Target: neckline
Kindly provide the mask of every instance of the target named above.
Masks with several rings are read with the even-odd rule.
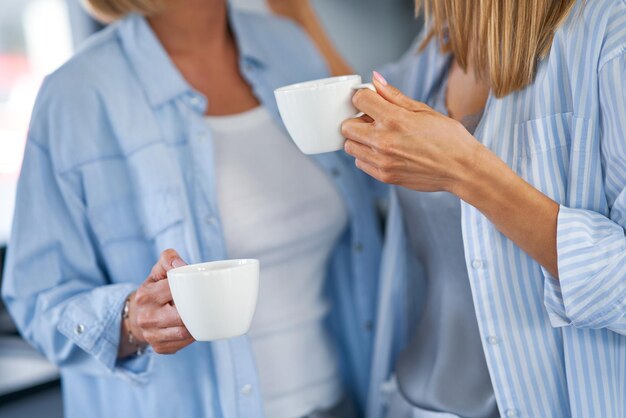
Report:
[[[442,83],[434,99],[434,109],[448,117],[451,117],[447,104],[447,94],[449,86],[449,80],[452,67],[454,64],[454,57],[450,56],[450,61],[446,68]],[[480,126],[481,128],[489,104],[491,100],[492,93],[491,88],[484,106],[480,112],[473,114],[467,115],[459,121],[474,137]]]
[[[212,130],[225,133],[236,132],[249,129],[272,118],[267,109],[260,105],[251,109],[235,114],[215,116],[212,115],[204,116],[206,122]]]

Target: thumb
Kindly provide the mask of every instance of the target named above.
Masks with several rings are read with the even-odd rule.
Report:
[[[167,272],[172,269],[186,265],[178,253],[178,252],[172,249],[167,249],[161,253],[160,258],[154,266],[151,272],[150,277],[153,281],[157,281],[162,280],[167,278]]]
[[[383,76],[375,70],[373,73],[373,82],[379,95],[380,95],[389,102],[410,111],[416,112],[428,109],[430,108],[426,105],[408,97],[395,87],[389,84]]]

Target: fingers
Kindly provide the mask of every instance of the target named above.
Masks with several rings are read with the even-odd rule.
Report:
[[[154,351],[159,354],[173,354],[194,342],[195,341],[192,337],[187,339],[179,341],[166,342],[158,343],[152,346]]]
[[[162,280],[155,282],[148,280],[138,289],[136,296],[136,302],[139,306],[152,305],[164,305],[169,303],[173,300],[168,280]]]
[[[370,147],[374,147],[377,145],[376,136],[376,129],[374,125],[363,117],[361,118],[349,119],[342,124],[341,131],[343,136],[348,139]]]
[[[142,339],[150,345],[157,353],[168,354],[174,353],[194,341],[188,330],[184,325],[175,307],[171,305],[167,304],[159,308],[155,309],[139,309],[137,313],[137,324],[141,332]]]
[[[356,159],[355,161],[355,165],[360,169],[369,175],[374,178],[379,179],[380,172],[379,171],[376,167],[365,162],[361,160]]]
[[[162,280],[167,278],[167,272],[172,269],[186,265],[186,264],[175,250],[171,249],[168,249],[162,252],[159,259],[153,268],[151,272],[149,277],[154,281]]]
[[[357,159],[365,162],[372,165],[377,165],[379,158],[379,154],[374,150],[371,147],[350,139],[345,142],[344,148],[347,153]]]
[[[163,354],[172,354],[195,341],[185,326],[174,304],[166,273],[173,268],[186,265],[175,250],[170,249],[162,252],[149,277],[139,288],[135,294],[134,301],[134,319],[137,329],[137,335],[141,335],[142,339],[152,346],[155,352]]]
[[[153,329],[162,329],[166,328],[184,326],[183,322],[174,306],[167,304],[155,309],[140,309],[137,316],[137,322],[143,332]]]
[[[162,307],[159,311],[160,318],[160,325],[165,328],[174,327],[184,327],[184,324],[177,310],[173,305],[167,304]]]
[[[379,95],[392,104],[413,112],[431,109],[426,105],[408,97],[395,87],[387,83],[385,79],[381,75],[374,71],[373,83],[375,86]]]
[[[153,347],[165,344],[166,343],[178,342],[182,342],[193,338],[189,332],[185,327],[171,327],[169,328],[164,328],[151,330],[145,333],[145,338]]]
[[[391,184],[395,184],[395,180],[393,176],[380,168],[374,165],[369,164],[366,162],[357,159],[355,162],[356,166],[367,174],[376,179],[384,183]]]
[[[355,157],[355,163],[357,167],[371,176],[384,183],[395,184],[396,180],[396,174],[398,163],[394,157],[390,155],[382,153],[377,150],[361,144],[355,141],[347,140],[345,145],[345,149],[347,153]]]
[[[171,354],[175,353],[181,349],[194,342],[195,340],[185,327],[172,327],[160,329],[151,330],[146,333],[146,339],[156,353],[163,354]]]
[[[173,327],[167,328],[161,330],[161,337],[163,342],[183,342],[189,340],[193,340],[193,338],[186,327],[182,326],[177,327]]]
[[[377,121],[385,121],[389,115],[393,113],[397,106],[388,101],[379,94],[368,89],[362,89],[355,93],[352,100],[353,105],[360,111],[368,115],[373,119]]]
[[[358,119],[362,121],[367,123],[371,123],[374,122],[374,119],[373,119],[369,116],[365,114],[364,115],[356,119]]]

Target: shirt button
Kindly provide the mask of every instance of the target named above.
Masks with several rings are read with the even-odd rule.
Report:
[[[478,259],[474,259],[471,263],[472,268],[476,270],[481,269],[483,268],[484,264],[484,263],[482,260]]]
[[[336,178],[337,177],[339,177],[340,173],[339,169],[335,167],[334,166],[331,170],[331,175]]]
[[[253,389],[251,384],[245,384],[241,389],[241,394],[248,396],[249,395],[252,393],[252,389]]]
[[[359,242],[358,242],[354,244],[354,251],[358,253],[361,253],[363,250],[363,244]]]
[[[75,328],[74,333],[75,331],[75,334],[79,335],[83,334],[85,330],[85,326],[82,324],[78,324]]]
[[[212,225],[216,224],[216,218],[214,216],[208,215],[205,218],[205,223],[209,225]]]
[[[510,418],[513,418],[518,416],[518,412],[517,410],[513,408],[510,408],[506,410],[506,416]]]
[[[491,336],[487,337],[487,342],[491,345],[495,345],[499,344],[500,340],[497,336]]]
[[[196,97],[195,95],[191,97],[190,100],[191,105],[195,106],[199,106],[201,104],[201,100],[197,95]]]

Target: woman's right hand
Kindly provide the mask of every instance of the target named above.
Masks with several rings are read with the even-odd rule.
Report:
[[[185,326],[174,304],[166,274],[170,269],[186,265],[175,250],[169,249],[162,252],[160,257],[146,280],[138,289],[130,301],[129,317],[128,322],[133,336],[138,344],[149,344],[158,354],[173,354],[195,341]]]

